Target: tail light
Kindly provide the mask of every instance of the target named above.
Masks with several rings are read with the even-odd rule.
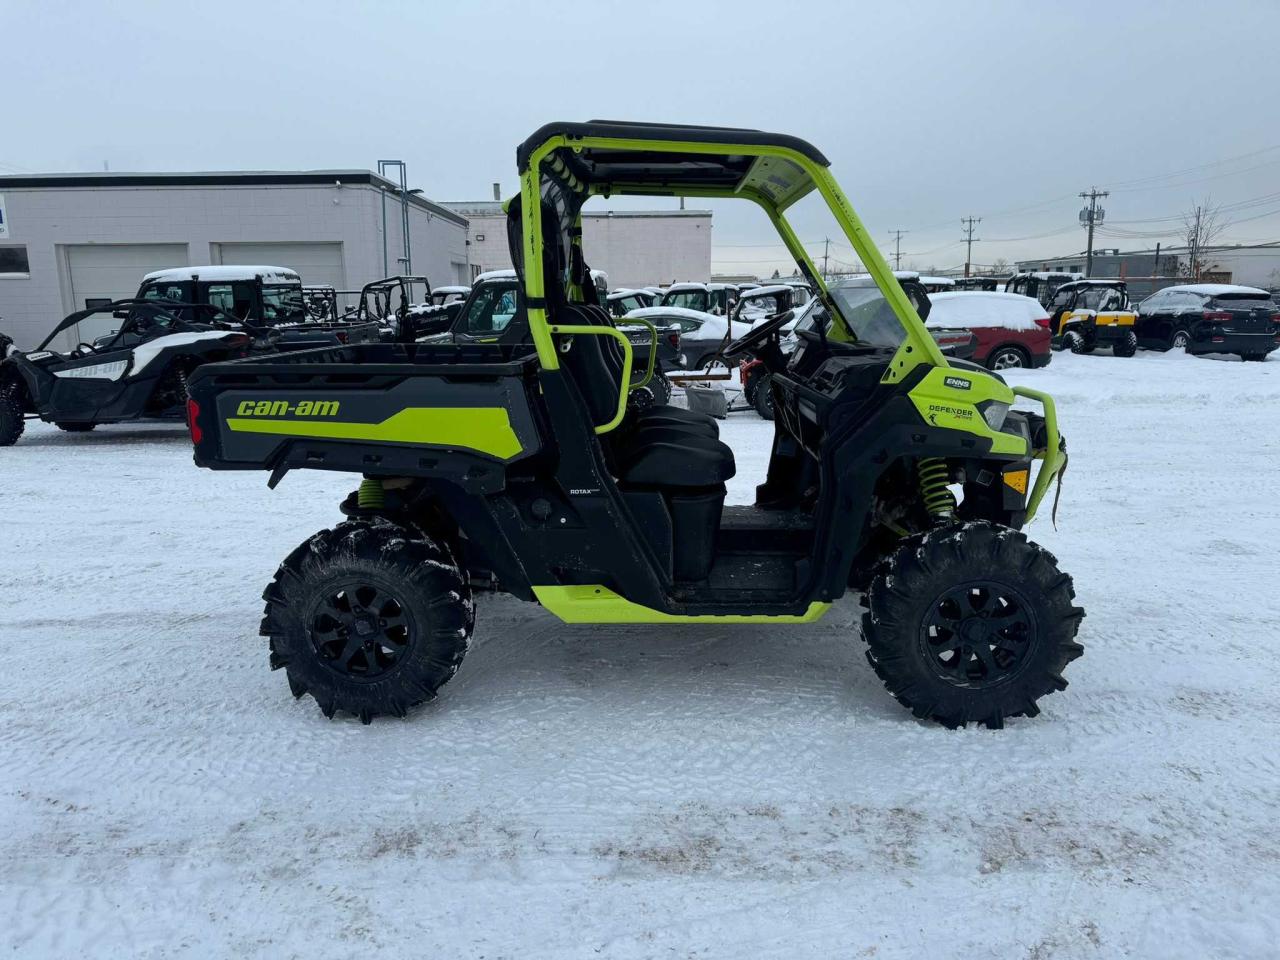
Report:
[[[202,439],[202,432],[198,420],[200,412],[200,407],[195,399],[188,397],[186,404],[187,423],[193,444],[199,444]]]
[[[1222,322],[1228,322],[1233,319],[1233,315],[1229,312],[1217,311],[1203,313],[1203,318],[1205,321]]]
[[[679,332],[673,331],[667,334],[667,341],[673,349],[678,349],[680,342],[680,336]],[[1280,316],[1276,319],[1280,320]]]
[[[1034,322],[1038,326],[1046,330],[1051,328],[1051,321],[1049,317],[1043,317],[1039,318],[1036,318]]]
[[[349,341],[349,334],[344,331],[336,331],[336,337],[340,343],[346,345]]]

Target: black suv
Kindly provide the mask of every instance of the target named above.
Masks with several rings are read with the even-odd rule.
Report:
[[[1135,330],[1140,346],[1157,350],[1183,349],[1192,354],[1221,353],[1236,354],[1247,360],[1262,360],[1279,345],[1277,339],[1280,335],[1280,310],[1267,292],[1256,288],[1225,284],[1192,284],[1168,287],[1143,300],[1139,306]]]

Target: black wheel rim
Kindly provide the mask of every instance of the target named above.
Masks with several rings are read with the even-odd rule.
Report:
[[[974,581],[949,588],[933,603],[921,629],[921,650],[938,676],[955,685],[972,689],[984,689],[1006,682],[1018,674],[1029,658],[1036,643],[1036,626],[1033,613],[1022,595],[1005,585],[990,581]]]
[[[309,623],[309,633],[319,661],[330,670],[345,678],[359,681],[381,678],[396,668],[407,654],[414,640],[414,631],[411,617],[399,598],[383,587],[360,581],[341,583],[327,590],[316,606]]]

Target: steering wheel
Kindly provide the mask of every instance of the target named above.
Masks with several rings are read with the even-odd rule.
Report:
[[[81,342],[72,350],[72,356],[77,357],[87,356],[98,352],[92,344],[85,342]]]
[[[729,343],[720,353],[723,358],[730,361],[745,354],[757,352],[770,338],[774,336],[789,322],[794,318],[794,310],[787,310],[751,330],[747,333]]]

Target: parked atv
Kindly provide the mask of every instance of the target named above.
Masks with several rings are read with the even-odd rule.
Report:
[[[530,342],[367,344],[205,365],[192,378],[189,411],[197,464],[217,469],[267,469],[273,484],[295,467],[347,471],[364,477],[342,508],[347,520],[312,536],[287,556],[263,595],[271,667],[285,669],[294,696],[312,695],[327,716],[346,710],[366,722],[431,699],[459,668],[474,626],[473,588],[492,588],[541,605],[565,622],[588,624],[798,624],[815,622],[851,587],[866,594],[861,628],[872,666],[891,693],[916,716],[952,726],[1036,715],[1041,697],[1066,687],[1063,671],[1083,650],[1075,639],[1083,613],[1054,557],[1022,534],[1066,461],[1051,398],[1041,392],[1007,385],[993,372],[944,357],[846,200],[820,151],[800,139],[752,130],[594,121],[545,125],[517,149],[522,192],[508,207],[510,241]],[[787,357],[778,345],[785,314],[736,337],[725,357],[757,356],[769,367],[775,414],[772,453],[753,506],[724,505],[736,461],[711,418],[664,405],[628,411],[634,352],[595,296],[579,243],[582,206],[591,196],[654,193],[748,199],[763,207],[827,310]],[[816,190],[874,280],[869,288],[826,287],[785,216],[789,206]],[[1041,412],[1012,409],[1020,397],[1038,403]]]
[[[77,312],[66,317],[33,352],[10,351],[0,363],[0,446],[12,445],[23,434],[26,418],[37,417],[66,431],[85,432],[100,424],[147,418],[181,417],[186,399],[187,379],[198,364],[247,356],[255,340],[242,323],[213,306],[155,300],[129,299]],[[48,347],[60,334],[99,314],[111,314],[124,320],[119,330],[63,353]],[[203,315],[204,323],[185,318]],[[267,338],[271,332],[259,330]]]
[[[1068,349],[1075,354],[1088,354],[1100,346],[1110,346],[1116,357],[1133,357],[1139,347],[1135,327],[1137,313],[1130,306],[1126,282],[1117,279],[1078,280],[1059,286],[1048,306],[1054,349]]]

